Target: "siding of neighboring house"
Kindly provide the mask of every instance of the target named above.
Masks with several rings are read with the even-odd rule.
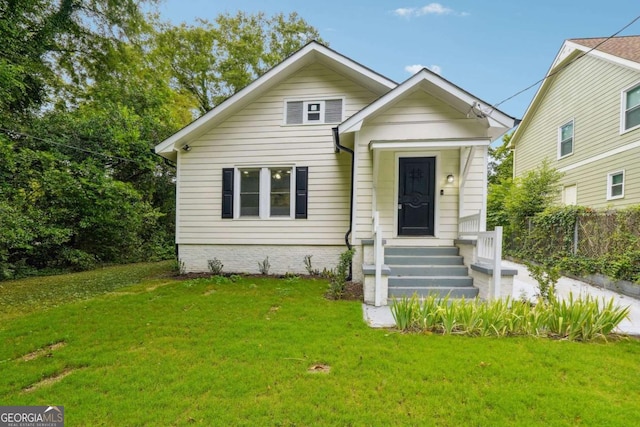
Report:
[[[235,245],[261,245],[266,253],[275,256],[271,245],[336,246],[337,250],[344,247],[344,236],[349,224],[350,155],[335,153],[331,128],[337,124],[309,125],[284,125],[285,98],[309,99],[331,96],[344,97],[344,118],[350,116],[374,100],[378,96],[325,66],[316,63],[303,68],[234,115],[228,118],[206,134],[189,142],[192,151],[178,153],[178,183],[176,240],[183,258],[201,263],[224,251],[223,244],[230,250]],[[308,219],[221,219],[222,168],[271,166],[308,166]],[[241,265],[234,265],[229,271],[245,271]],[[242,256],[235,254],[233,262],[241,262]],[[301,249],[300,266],[306,249]]]
[[[585,56],[555,76],[538,102],[536,110],[531,111],[521,126],[527,126],[519,131],[520,135],[515,143],[515,156],[514,175],[520,176],[539,166],[543,159],[548,158],[553,167],[566,173],[561,182],[563,186],[577,185],[577,204],[598,208],[609,206],[622,207],[640,202],[640,169],[638,165],[640,147],[596,161],[595,157],[618,149],[622,149],[640,140],[640,128],[620,135],[621,105],[621,92],[640,81],[640,72],[591,56]],[[558,160],[558,127],[574,119],[574,131],[573,154]],[[625,169],[625,198],[607,201],[607,173]]]
[[[458,191],[460,163],[460,149],[456,147],[451,149],[436,148],[417,151],[381,151],[378,163],[378,172],[376,182],[372,180],[373,154],[369,147],[370,141],[398,141],[424,138],[425,132],[433,139],[462,138],[474,138],[487,131],[473,119],[467,119],[465,115],[455,110],[450,106],[422,91],[417,91],[376,115],[364,123],[357,140],[357,174],[359,178],[356,191],[357,201],[354,240],[372,238],[372,215],[373,187],[376,186],[376,203],[384,236],[390,244],[394,244],[393,238],[397,235],[396,208],[398,165],[397,157],[436,156],[436,207],[435,232],[440,241],[431,239],[433,245],[449,245],[457,237],[458,223]],[[467,183],[465,208],[474,213],[482,209],[483,199],[484,165],[483,148],[478,148]],[[456,180],[453,185],[446,183],[446,176],[450,173],[454,174]],[[403,237],[401,242],[408,242],[409,238]],[[444,195],[440,196],[440,189],[444,189]],[[442,146],[446,146],[446,141],[442,141]]]

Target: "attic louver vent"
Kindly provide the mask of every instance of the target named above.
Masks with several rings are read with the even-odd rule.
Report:
[[[329,99],[327,100],[293,101],[286,102],[286,124],[310,124],[339,123],[343,121],[343,99]],[[305,112],[307,116],[305,119]]]
[[[287,106],[286,121],[287,124],[302,124],[303,120],[303,101],[295,101],[293,102],[287,102]]]
[[[340,123],[342,120],[342,102],[341,98],[336,100],[327,100],[325,103],[325,123]]]

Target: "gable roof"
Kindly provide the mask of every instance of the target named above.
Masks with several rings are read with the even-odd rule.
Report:
[[[619,65],[640,71],[640,35],[629,36],[594,38],[578,38],[565,40],[541,84],[528,107],[522,119],[522,125],[517,128],[510,141],[509,146],[513,148],[527,124],[529,118],[537,108],[546,92],[553,81],[556,74],[582,56],[589,55],[609,61]]]
[[[603,38],[584,38],[568,39],[572,42],[591,49],[594,48],[599,51],[624,59],[640,63],[640,36],[623,36],[625,37]]]
[[[423,90],[444,101],[463,114],[473,113],[475,117],[481,120],[486,120],[490,137],[495,139],[514,126],[516,119],[493,107],[430,70],[424,68],[407,80],[340,124],[337,129],[341,133],[346,133],[358,131],[366,118],[370,117],[379,111],[418,90]]]
[[[190,139],[201,135],[263,94],[308,64],[319,62],[356,81],[376,93],[381,95],[396,87],[397,83],[335,51],[315,41],[312,41],[255,80],[250,84],[215,107],[156,146],[154,152],[174,161],[176,156],[175,152]]]

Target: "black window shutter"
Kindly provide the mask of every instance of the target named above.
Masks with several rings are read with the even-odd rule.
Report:
[[[295,218],[298,219],[307,219],[308,194],[308,167],[296,167],[296,179]]]
[[[234,178],[234,168],[223,168],[222,191],[222,218],[233,218],[233,200]]]

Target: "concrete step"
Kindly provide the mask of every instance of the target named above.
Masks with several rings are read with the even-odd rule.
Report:
[[[437,276],[454,276],[452,277],[468,276],[468,270],[466,266],[462,265],[389,265],[390,269],[390,276]]]
[[[385,264],[394,265],[462,265],[462,257],[459,255],[445,255],[437,256],[433,255],[427,256],[391,255],[385,255],[384,260]]]
[[[398,256],[436,256],[459,255],[458,247],[399,247],[385,246],[385,255]]]
[[[394,255],[385,255],[385,264],[392,265],[463,265],[463,257],[458,255],[436,256],[416,256]]]
[[[473,278],[466,276],[453,277],[449,276],[405,276],[407,277],[390,276],[388,279],[388,286],[389,290],[398,287],[449,287],[453,288],[466,287],[473,287]]]
[[[425,297],[431,295],[436,295],[443,298],[448,295],[451,298],[463,298],[468,299],[477,297],[479,289],[472,287],[455,288],[443,287],[398,287],[396,288],[389,288],[389,298],[411,297],[415,294],[419,297]]]

